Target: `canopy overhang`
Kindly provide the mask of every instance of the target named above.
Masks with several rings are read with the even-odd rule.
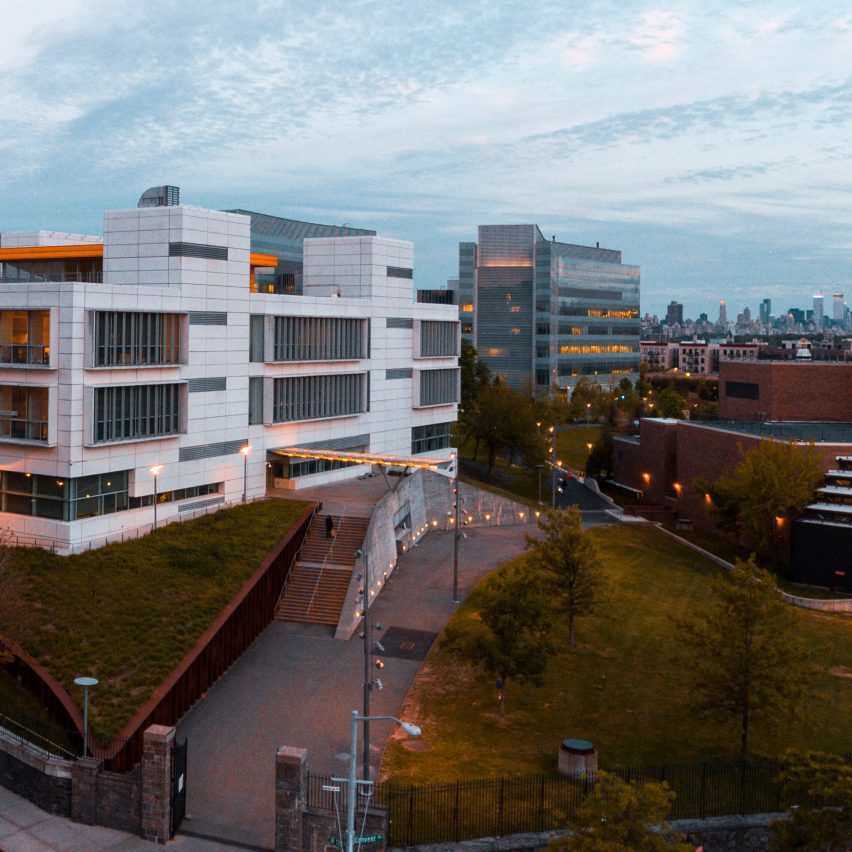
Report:
[[[395,467],[433,470],[451,463],[454,459],[448,458],[431,458],[420,456],[415,457],[350,451],[314,449],[295,447],[287,447],[268,451],[277,455],[295,458],[306,458],[377,465],[381,467]]]

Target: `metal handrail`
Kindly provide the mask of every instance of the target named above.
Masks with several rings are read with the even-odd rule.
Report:
[[[299,547],[294,556],[283,583],[274,610],[276,612],[286,589],[287,581],[292,568],[298,561],[308,535],[307,531]],[[321,503],[316,503],[311,515],[311,520],[308,526],[308,532],[314,522]]]
[[[315,596],[318,587],[326,565],[334,548],[334,544],[336,540],[336,535],[325,557],[318,573],[317,577],[306,612],[307,615],[310,612]],[[344,504],[343,510],[341,514],[337,527],[339,533],[346,515],[348,504]]]

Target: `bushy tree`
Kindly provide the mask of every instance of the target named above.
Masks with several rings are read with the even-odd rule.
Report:
[[[479,359],[476,349],[468,341],[462,340],[459,361],[461,384],[460,408],[463,412],[473,401],[482,388],[491,383],[491,372],[486,363]]]
[[[735,720],[739,726],[740,758],[747,758],[751,726],[756,720],[769,724],[794,714],[805,695],[810,666],[806,647],[799,635],[794,615],[778,594],[773,575],[757,567],[753,556],[748,562],[738,561],[732,572],[709,580],[707,605],[695,617],[678,623],[682,639],[680,661],[685,677],[692,685],[691,694],[696,711],[713,718]]]
[[[655,402],[653,412],[654,416],[665,418],[683,419],[684,415],[683,411],[689,407],[684,397],[672,389],[668,388],[659,393]]]
[[[552,841],[549,848],[572,850],[576,852],[612,852],[616,850],[630,850],[634,852],[691,852],[694,847],[683,842],[682,836],[673,832],[666,823],[675,795],[665,782],[640,784],[622,781],[617,775],[600,772],[593,790],[579,807],[569,835]]]
[[[610,477],[614,461],[614,447],[612,430],[608,423],[604,423],[597,439],[589,454],[586,465],[586,475],[594,477]]]
[[[771,553],[776,571],[779,564],[781,536],[784,527],[797,517],[812,500],[816,489],[823,479],[822,466],[813,445],[803,447],[792,442],[765,440],[747,452],[740,449],[741,458],[733,473],[710,482],[702,479],[696,480],[695,487],[710,495],[713,506],[711,517],[716,525],[733,533],[737,539],[761,551]]]
[[[526,536],[530,566],[547,577],[567,617],[570,645],[575,646],[575,619],[592,612],[600,600],[605,582],[602,563],[589,533],[582,529],[580,512],[575,506],[566,511],[552,510],[543,512],[538,520],[539,537]]]
[[[516,565],[512,565],[483,581],[472,596],[471,605],[478,606],[479,618],[448,625],[441,644],[455,659],[481,669],[491,676],[499,677],[502,683],[500,694],[500,716],[505,713],[505,686],[511,680],[539,685],[554,647],[551,624],[552,620],[548,615],[551,609],[544,579],[541,575]]]
[[[775,852],[802,849],[829,852],[847,852],[852,842],[852,766],[840,756],[816,752],[788,752],[784,758],[780,779],[782,786],[782,800],[789,819],[773,823],[773,840],[770,848]]]

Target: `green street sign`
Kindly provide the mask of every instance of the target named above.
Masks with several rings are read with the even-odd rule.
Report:
[[[354,839],[355,844],[376,843],[380,842],[384,839],[382,834],[377,834],[357,836]],[[339,848],[344,848],[344,843],[336,837],[332,836],[329,840],[332,845]]]

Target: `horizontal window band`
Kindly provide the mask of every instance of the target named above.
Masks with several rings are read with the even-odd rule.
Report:
[[[388,266],[387,269],[387,276],[406,279],[413,279],[413,269]]]
[[[189,317],[189,325],[215,325],[222,326],[227,325],[227,312],[190,311],[188,315]]]
[[[187,381],[189,393],[205,392],[222,391],[226,390],[226,377],[211,377],[209,378],[192,378]]]
[[[385,370],[385,376],[386,380],[407,379],[411,379],[413,374],[412,368],[394,368]]]
[[[238,453],[242,447],[246,446],[248,442],[246,438],[229,441],[207,444],[179,448],[179,461],[190,461],[228,455]]]
[[[169,243],[169,257],[188,257],[217,260],[228,260],[228,247],[182,242]]]

